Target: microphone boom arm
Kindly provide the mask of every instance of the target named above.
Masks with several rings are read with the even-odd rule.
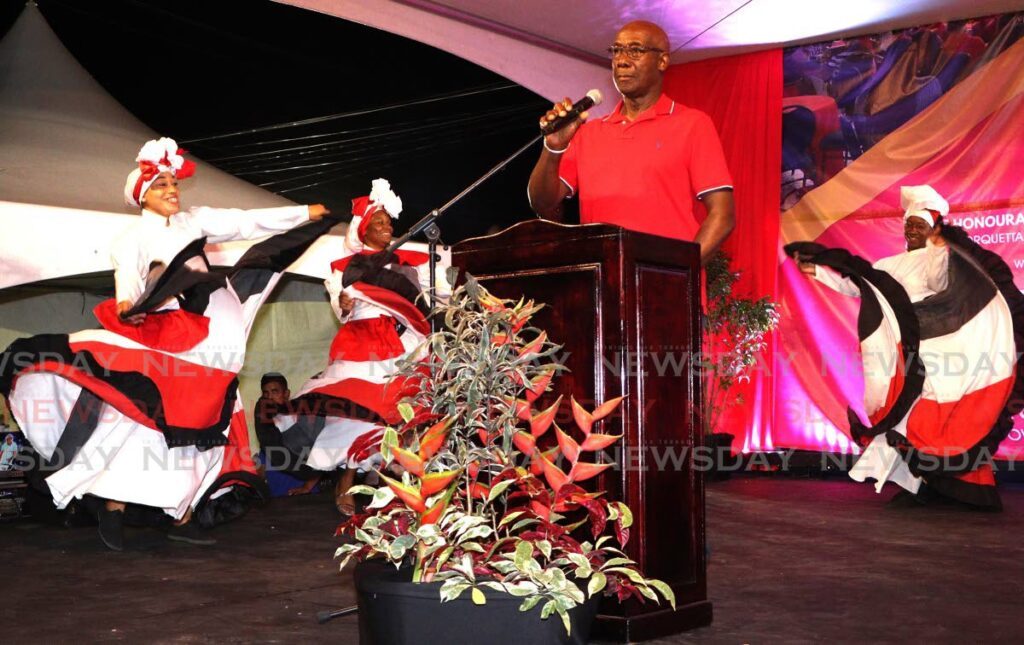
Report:
[[[496,165],[475,181],[460,192],[439,208],[432,210],[428,214],[412,225],[408,231],[392,243],[384,252],[390,255],[420,232],[424,232],[428,240],[430,286],[429,291],[430,308],[432,312],[436,307],[435,277],[437,243],[440,237],[440,230],[436,224],[437,220],[451,207],[473,191],[492,176],[501,170],[544,137],[543,133],[534,137],[527,143]],[[433,332],[436,322],[432,316],[431,325]]]

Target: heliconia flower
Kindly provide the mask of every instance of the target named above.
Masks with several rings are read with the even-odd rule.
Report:
[[[612,464],[608,463],[604,464],[595,464],[581,461],[575,463],[572,468],[568,477],[570,481],[575,482],[584,481],[593,477],[610,468]]]
[[[542,332],[534,340],[520,349],[517,356],[521,357],[540,352],[547,338],[546,332]]]
[[[435,503],[431,508],[420,515],[420,525],[422,526],[435,524],[440,518],[449,502],[449,499],[442,498]]]
[[[420,495],[425,498],[430,496],[445,488],[462,472],[458,470],[451,470],[442,472],[428,473],[421,478]]]
[[[478,482],[473,482],[470,487],[470,493],[473,498],[482,499],[486,499],[486,498],[490,491],[490,487]]]
[[[518,304],[514,309],[513,328],[513,332],[518,332],[526,323],[530,321],[535,313],[543,309],[544,305],[538,305],[531,299],[523,305]]]
[[[558,444],[562,452],[570,462],[575,463],[578,459],[580,450],[580,446],[574,439],[559,428],[557,424],[554,424]]]
[[[580,447],[583,451],[596,451],[601,450],[621,439],[622,435],[609,435],[593,433],[585,437]]]
[[[543,472],[543,467],[541,461],[541,456],[542,454],[552,461],[556,458],[559,448],[556,446],[542,453],[537,449],[530,457],[530,472],[536,476],[540,476]]]
[[[421,426],[421,425],[437,418],[441,415],[434,414],[428,409],[420,407],[414,407],[414,416],[407,422],[406,422],[401,426],[400,431],[402,431]]]
[[[531,418],[531,406],[528,401],[511,397],[501,397],[502,402],[506,404],[513,412],[514,415],[520,420],[528,422]]]
[[[529,464],[530,468],[530,472],[535,476],[539,476],[543,473],[543,468],[540,459],[540,452],[535,451],[531,456]]]
[[[512,342],[512,338],[509,334],[501,333],[496,333],[491,336],[491,340],[492,344],[496,346],[500,346],[508,344]]]
[[[592,413],[588,412],[578,403],[572,398],[572,409],[575,421],[578,427],[587,435],[591,434],[592,427],[594,422],[602,419],[610,414],[619,404],[623,398],[622,396],[611,399],[600,406]]]
[[[593,416],[583,408],[580,404],[575,401],[574,397],[571,397],[571,406],[575,422],[578,428],[586,435],[590,435],[593,422]]]
[[[419,455],[422,460],[426,461],[436,454],[444,443],[448,435],[448,431],[454,420],[454,417],[449,416],[429,428],[423,435],[420,440],[420,444]]]
[[[481,428],[477,428],[477,434],[479,439],[481,443],[486,445],[488,443],[489,435],[485,428],[479,427]]]
[[[528,402],[532,403],[538,399],[546,390],[552,378],[554,370],[549,368],[541,374],[531,379],[530,384],[527,388],[525,395]]]
[[[569,481],[568,476],[545,456],[540,453],[539,458],[545,478],[552,489],[556,492],[565,484]]]
[[[410,509],[419,513],[423,513],[426,509],[423,497],[418,490],[386,476],[382,473],[378,473],[381,478]]]
[[[513,319],[513,325],[511,329],[511,333],[516,333],[521,330],[524,325],[529,321],[532,316],[529,315],[523,316],[516,315]]]
[[[454,485],[446,494],[434,503],[434,505],[420,515],[420,525],[426,525],[435,524],[440,518],[449,504],[455,489]]]
[[[603,419],[616,409],[624,397],[620,396],[609,400],[597,407],[591,415],[594,421],[597,421]]]
[[[468,464],[467,470],[470,477],[474,479],[476,478],[478,474],[480,469],[480,465],[478,461],[473,461]]]
[[[546,433],[553,422],[559,406],[563,397],[560,395],[553,405],[533,416],[530,421],[531,433],[534,437],[539,437]]]
[[[495,297],[485,290],[481,288],[478,300],[484,309],[493,312],[502,311],[507,308],[502,300]]]
[[[421,478],[424,473],[424,460],[420,458],[417,454],[397,446],[392,446],[391,451],[394,458],[401,466],[411,473]]]
[[[536,439],[532,434],[522,431],[516,431],[513,435],[512,439],[514,444],[518,450],[525,455],[532,456],[536,448]]]

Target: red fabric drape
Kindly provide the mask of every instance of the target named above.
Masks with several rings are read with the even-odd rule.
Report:
[[[735,186],[736,226],[723,248],[733,257],[734,268],[743,272],[735,290],[744,297],[776,296],[776,278],[778,262],[779,214],[781,172],[782,50],[772,50],[672,66],[666,73],[664,90],[673,99],[706,112],[713,120],[719,133]],[[771,430],[774,411],[771,369],[755,370],[750,383],[740,387],[746,405],[735,407],[716,431],[730,432],[738,436],[735,448],[766,449],[771,447]],[[771,342],[761,365],[772,365]]]

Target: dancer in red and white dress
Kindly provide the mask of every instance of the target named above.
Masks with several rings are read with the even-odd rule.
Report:
[[[18,340],[9,347],[0,370],[0,387],[28,441],[46,462],[46,483],[58,509],[87,494],[105,501],[99,513],[101,539],[113,550],[123,549],[122,524],[126,503],[158,508],[176,521],[167,537],[189,543],[213,543],[190,520],[195,507],[221,485],[239,481],[255,471],[248,449],[248,435],[237,397],[237,376],[243,365],[247,335],[256,312],[288,264],[333,225],[323,205],[297,206],[246,211],[203,208],[180,211],[178,180],[190,176],[195,169],[170,138],[145,143],[125,184],[125,201],[142,209],[142,215],[112,245],[116,297],[97,306],[94,312],[103,328],[64,335],[44,335]],[[247,250],[229,277],[210,272],[203,248],[205,243],[273,236]]]
[[[904,186],[901,191],[907,251],[871,264],[841,249],[828,249],[812,243],[788,244],[786,251],[801,261],[801,269],[836,290],[861,299],[858,327],[865,383],[864,406],[871,425],[867,427],[850,411],[851,434],[864,449],[849,475],[857,480],[875,479],[878,492],[890,480],[913,494],[912,502],[923,503],[940,495],[987,511],[1001,509],[991,463],[1001,441],[1006,438],[1024,402],[1024,297],[1013,281],[1012,271],[999,256],[977,245],[962,229],[942,224],[940,219],[950,211],[947,202],[929,186]]]
[[[305,383],[290,405],[290,412],[275,418],[284,444],[310,467],[324,471],[346,467],[336,487],[336,501],[340,512],[349,516],[354,510],[353,499],[345,493],[352,484],[356,470],[368,468],[386,427],[402,422],[396,406],[409,393],[403,381],[392,378],[401,359],[414,358],[430,330],[425,292],[430,286],[428,254],[400,249],[389,254],[384,251],[392,241],[392,218],[398,218],[403,204],[384,178],[373,181],[370,195],[353,200],[353,216],[345,242],[351,254],[332,263],[332,274],[325,282],[332,308],[342,325],[331,345],[328,368]],[[447,296],[450,289],[440,270],[434,284],[439,297]]]

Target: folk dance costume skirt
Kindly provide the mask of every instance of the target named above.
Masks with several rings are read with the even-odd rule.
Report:
[[[978,246],[960,228],[945,226],[941,231],[950,248],[946,290],[912,304],[903,287],[889,275],[848,252],[803,242],[786,246],[787,254],[798,253],[810,262],[832,268],[852,280],[862,292],[858,326],[865,380],[865,407],[871,426],[864,425],[852,410],[848,413],[853,438],[865,449],[850,474],[856,480],[876,479],[878,490],[888,480],[916,493],[922,477],[936,493],[982,508],[998,510],[1001,506],[990,461],[1013,426],[1013,418],[1024,406],[1024,332],[1024,296],[1014,284],[1011,270],[999,256]]]
[[[108,329],[83,331],[68,335],[39,336],[18,341],[8,350],[8,357],[25,365],[11,380],[8,398],[11,410],[33,448],[55,471],[45,479],[58,509],[87,494],[113,500],[155,507],[180,519],[220,475],[237,392],[237,374],[244,359],[245,337],[241,303],[229,286],[210,293],[206,315],[199,316],[180,310],[148,314],[144,330],[133,328],[127,336]],[[113,300],[97,306],[97,318],[115,328],[107,314],[113,310]],[[203,327],[209,332],[201,339],[196,336]],[[162,347],[158,342],[173,337],[172,342]],[[169,333],[193,326],[185,334]],[[155,342],[148,346],[138,340]]]
[[[178,254],[146,291],[130,313],[148,312],[142,326],[121,323],[112,300],[100,304],[94,312],[103,328],[64,335],[42,335],[16,340],[0,357],[0,389],[25,436],[41,458],[46,483],[58,509],[85,495],[154,507],[179,520],[190,509],[226,497],[231,488],[243,484],[269,497],[252,461],[244,413],[238,395],[237,376],[244,364],[246,340],[256,313],[288,265],[336,222],[327,219],[277,235],[250,248],[237,263],[230,277],[194,269],[198,260],[209,267],[202,250],[206,239],[196,240]],[[230,519],[224,510],[210,510],[210,516]],[[179,309],[166,309],[169,298],[181,304]]]
[[[282,433],[282,443],[310,468],[329,471],[342,465],[365,470],[374,466],[379,458],[379,445],[386,427],[399,425],[402,420],[398,410],[399,401],[414,393],[407,381],[397,376],[399,361],[417,359],[417,352],[425,352],[424,342],[430,330],[425,305],[417,302],[421,287],[402,275],[385,267],[374,267],[370,269],[359,268],[358,276],[346,285],[361,311],[358,319],[343,323],[331,345],[329,363],[326,369],[306,382],[290,404],[288,413],[276,416],[275,423]],[[332,268],[350,277],[356,272],[350,261],[355,255],[332,264]],[[400,263],[427,262],[424,254],[399,255]]]
[[[317,470],[331,470],[343,466],[366,470],[374,466],[378,447],[385,428],[402,422],[397,407],[401,400],[412,393],[403,379],[394,377],[400,360],[412,357],[423,341],[423,336],[413,330],[403,328],[393,316],[384,316],[353,321],[342,326],[332,344],[331,361],[325,370],[305,383],[291,403],[289,413],[278,415],[274,421],[282,432],[282,441],[292,452],[305,458],[306,465]]]

